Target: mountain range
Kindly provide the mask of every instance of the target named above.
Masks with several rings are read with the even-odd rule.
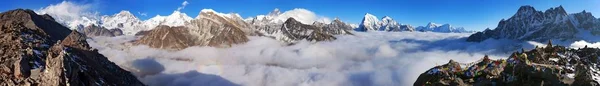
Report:
[[[600,20],[595,18],[591,13],[584,11],[578,13],[568,14],[562,6],[551,8],[543,12],[537,10],[531,6],[521,6],[518,10],[513,16],[508,19],[502,19],[499,23],[497,27],[493,30],[488,28],[481,32],[478,32],[468,37],[467,41],[476,42],[480,42],[490,38],[497,39],[509,39],[525,41],[536,41],[540,42],[554,39],[555,40],[576,40],[596,41],[593,36],[597,36],[600,35]]]
[[[396,21],[390,17],[389,16],[385,16],[380,19],[382,20],[380,20],[374,15],[367,13],[366,13],[362,21],[359,25],[355,30],[358,31],[364,31],[362,32],[369,31],[386,31],[390,32],[407,31],[412,31],[431,32],[452,33],[468,33],[473,31],[468,31],[466,30],[462,27],[453,27],[452,25],[448,24],[439,25],[431,22],[429,23],[425,26],[414,27],[410,25],[401,24]]]
[[[287,17],[284,22],[279,22],[279,16],[285,16],[276,9],[267,16],[262,17],[262,19],[256,18],[244,21],[240,16],[234,13],[224,14],[226,13],[220,13],[210,9],[206,9],[201,11],[200,15],[191,21],[181,26],[174,27],[170,26],[160,25],[141,37],[141,39],[137,41],[137,43],[151,46],[149,47],[172,50],[176,50],[194,46],[230,47],[235,44],[244,43],[249,41],[248,36],[264,36],[276,39],[286,43],[292,44],[299,40],[318,41],[323,41],[336,39],[333,35],[350,34],[351,27],[338,19],[334,20],[332,23],[326,24],[313,21],[313,24],[306,24],[301,21],[296,20],[294,17]]]

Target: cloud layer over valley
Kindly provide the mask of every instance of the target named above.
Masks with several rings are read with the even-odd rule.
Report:
[[[303,41],[290,46],[273,39],[265,37],[251,37],[248,43],[236,45],[230,48],[196,47],[191,47],[178,51],[168,51],[150,48],[144,45],[132,45],[128,41],[137,39],[131,36],[107,37],[97,37],[88,40],[92,47],[96,48],[110,60],[139,76],[140,80],[150,85],[231,85],[268,86],[311,85],[324,86],[356,86],[373,85],[377,86],[384,85],[411,85],[415,81],[419,74],[436,65],[446,64],[450,59],[460,62],[472,62],[480,59],[486,54],[495,59],[506,57],[508,51],[519,50],[521,46],[526,47],[533,47],[533,43],[513,43],[507,40],[490,40],[479,43],[463,42],[470,33],[442,33],[420,32],[355,32],[355,35],[345,35],[335,36],[339,39],[333,41],[313,42]]]

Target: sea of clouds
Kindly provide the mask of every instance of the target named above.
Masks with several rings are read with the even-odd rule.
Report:
[[[444,64],[451,60],[465,63],[478,60],[487,55],[496,59],[504,58],[515,50],[520,50],[522,46],[532,48],[537,44],[530,42],[519,42],[507,40],[489,40],[481,43],[465,42],[466,38],[472,33],[444,33],[422,32],[354,32],[355,35],[338,35],[336,40],[317,42],[302,41],[294,45],[289,45],[267,37],[250,37],[250,41],[246,43],[235,45],[229,48],[199,47],[191,47],[177,51],[169,51],[151,48],[144,45],[133,45],[129,42],[136,40],[136,37],[130,36],[108,37],[96,37],[87,40],[91,46],[97,49],[110,60],[139,77],[142,82],[152,86],[189,85],[214,85],[218,86],[227,85],[262,86],[294,86],[298,85],[307,86],[397,86],[412,85],[419,75],[434,66]]]

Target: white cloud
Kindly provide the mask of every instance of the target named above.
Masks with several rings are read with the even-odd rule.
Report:
[[[480,59],[487,54],[496,59],[506,57],[507,52],[518,50],[522,47],[532,47],[531,43],[517,43],[507,40],[489,40],[479,43],[465,42],[465,38],[471,34],[465,33],[442,33],[420,32],[370,32],[366,33],[356,32],[355,35],[336,36],[338,40],[312,43],[306,41],[302,41],[294,45],[288,46],[270,38],[262,37],[250,37],[251,41],[244,44],[236,45],[230,48],[192,47],[178,51],[167,51],[150,48],[144,45],[134,46],[127,46],[127,42],[136,38],[125,36],[111,38],[101,37],[88,40],[91,46],[96,48],[110,60],[128,70],[137,70],[134,74],[140,77],[143,82],[150,85],[227,85],[232,84],[254,86],[262,86],[266,85],[277,86],[292,86],[296,85],[323,86],[381,85],[394,86],[412,85],[419,74],[434,66],[447,63],[451,59],[460,62],[471,62]],[[155,64],[147,59],[153,60],[161,65],[156,65],[149,67],[137,66],[133,64]],[[164,68],[162,72],[155,74],[160,68]],[[209,82],[213,80],[219,82]]]
[[[591,43],[581,40],[583,41],[577,41],[573,42],[570,46],[572,48],[583,48],[587,46],[589,48],[600,48],[600,42]]]
[[[139,15],[143,16],[147,16],[147,13],[143,12],[142,14],[142,12],[138,12]]]
[[[189,3],[186,1],[183,2],[181,7],[178,7],[176,11],[180,11],[180,10],[185,8]]]
[[[48,14],[52,16],[52,17],[56,19],[56,21],[72,29],[75,29],[79,27],[79,25],[84,25],[84,26],[92,24],[96,24],[100,21],[98,21],[99,15],[98,17],[98,12],[92,11],[92,5],[90,4],[79,4],[67,1],[63,1],[63,2],[57,4],[53,4],[49,6],[36,10],[36,13],[41,14]]]
[[[293,18],[301,22],[302,23],[307,24],[311,24],[314,22],[320,22],[327,23],[331,22],[331,19],[327,18],[328,17],[320,16],[318,15],[313,12],[306,9],[300,8],[295,8],[297,9],[289,10],[284,12],[276,18],[276,21],[279,22],[283,22],[289,18]]]

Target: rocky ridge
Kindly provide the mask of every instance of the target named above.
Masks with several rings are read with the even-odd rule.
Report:
[[[420,75],[414,85],[418,86],[425,85],[456,85],[460,86],[467,85],[560,85],[567,85],[588,86],[599,85],[600,77],[599,73],[597,72],[600,67],[598,57],[600,54],[600,48],[591,48],[571,49],[561,46],[553,46],[550,41],[546,47],[537,47],[534,49],[528,51],[514,52],[509,58],[494,60],[488,58],[487,56],[480,60],[470,63],[459,63],[452,60],[446,64],[437,66],[430,69]]]
[[[144,85],[137,78],[113,63],[88,45],[85,40],[85,36],[75,31],[72,31],[56,22],[53,18],[48,15],[38,15],[31,10],[17,9],[1,13],[0,14],[0,29],[0,60],[0,81],[2,86],[27,85],[43,86],[52,85],[124,85],[140,86]]]
[[[498,25],[495,29],[487,29],[481,32],[478,32],[468,37],[467,41],[474,42],[480,42],[490,38],[495,39],[509,39],[525,41],[536,41],[540,42],[553,39],[556,40],[585,40],[589,38],[585,36],[580,36],[580,34],[591,34],[597,36],[600,31],[600,22],[593,16],[589,12],[583,11],[579,13],[567,14],[562,6],[551,8],[543,12],[537,10],[531,6],[521,6],[518,10],[511,18],[501,20]]]

